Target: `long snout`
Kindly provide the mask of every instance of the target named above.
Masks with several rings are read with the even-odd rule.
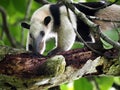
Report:
[[[32,51],[36,53],[42,54],[44,52],[45,48],[45,42],[41,36],[38,37],[34,39],[33,40],[33,47]]]

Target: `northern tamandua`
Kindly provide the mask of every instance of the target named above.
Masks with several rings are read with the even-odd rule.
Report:
[[[68,8],[69,12],[70,19],[69,21],[67,10],[65,6],[60,4],[46,4],[34,12],[31,18],[30,25],[26,23],[22,23],[22,26],[28,29],[29,29],[29,31],[27,39],[27,50],[29,50],[40,53],[41,54],[43,53],[46,47],[46,43],[47,39],[52,38],[50,37],[55,37],[56,43],[56,48],[51,51],[53,53],[61,51],[65,51],[70,50],[76,40],[76,35],[74,31],[75,28],[86,42],[94,42],[94,40],[91,35],[90,32],[90,28],[82,21],[69,9]],[[115,4],[112,5],[101,9],[97,9],[93,10],[77,5],[79,4],[74,4],[74,6],[86,15],[95,16],[102,18],[113,20],[120,20],[120,6]],[[101,30],[112,30],[116,24],[117,27],[120,27],[120,23],[106,22],[97,20],[93,22],[99,25],[100,25]],[[94,8],[98,8],[105,4],[103,3],[97,3],[94,2],[90,3],[83,3],[81,4]]]

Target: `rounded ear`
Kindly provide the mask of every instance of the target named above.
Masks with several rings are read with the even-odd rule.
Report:
[[[30,25],[25,22],[22,22],[21,25],[23,28],[30,29]]]
[[[47,26],[51,20],[51,18],[52,17],[49,16],[45,17],[44,22],[45,25]]]

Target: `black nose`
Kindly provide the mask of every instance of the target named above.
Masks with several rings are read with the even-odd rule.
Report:
[[[30,47],[28,47],[30,51],[33,51],[33,47],[30,43],[29,46]]]

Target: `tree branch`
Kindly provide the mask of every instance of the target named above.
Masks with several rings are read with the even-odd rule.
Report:
[[[1,50],[0,51],[0,60],[1,58],[0,65],[0,88],[2,85],[5,89],[13,87],[19,89],[39,89],[41,90],[59,85],[63,83],[69,82],[69,81],[77,79],[84,76],[95,75],[107,74],[112,75],[120,75],[120,66],[117,61],[119,61],[116,59],[112,60],[108,60],[105,58],[97,55],[91,51],[85,48],[84,49],[80,49],[70,50],[65,52],[57,53],[57,55],[53,56],[46,56],[38,55],[38,56],[33,53],[27,52],[23,50],[15,49],[14,49],[7,47],[0,46]],[[115,58],[117,54],[118,55],[116,50],[105,51],[104,55],[109,57],[110,58]]]
[[[63,0],[63,2],[68,8],[72,10],[73,14],[74,12],[76,16],[77,15],[79,18],[81,20],[85,23],[91,28],[94,28],[98,25],[94,23],[86,17],[86,15],[80,11],[71,4],[66,1]]]
[[[2,16],[3,22],[2,20],[3,24],[3,29],[5,33],[8,38],[8,39],[13,47],[16,47],[16,43],[15,40],[11,35],[9,31],[9,30],[7,22],[7,18],[6,13],[4,9],[5,8],[0,7],[0,12]]]
[[[71,4],[66,1],[63,0],[63,3],[69,8],[76,14],[77,17],[78,15],[78,18],[89,26],[92,30],[91,32],[95,33],[94,32],[99,36],[99,34],[101,38],[115,47],[115,48],[120,49],[120,43],[118,42],[116,42],[112,40],[108,37],[106,35],[105,36],[103,32],[102,34],[102,30],[101,32],[99,25],[96,24],[89,20],[85,14],[80,11]],[[99,30],[98,31],[98,29],[99,29]],[[91,49],[91,48],[90,47],[90,49]],[[93,49],[93,51],[94,51],[94,50]]]
[[[86,16],[90,19],[93,20],[97,20],[101,21],[110,22],[120,23],[120,20],[112,20],[104,18],[102,18],[94,16]]]

